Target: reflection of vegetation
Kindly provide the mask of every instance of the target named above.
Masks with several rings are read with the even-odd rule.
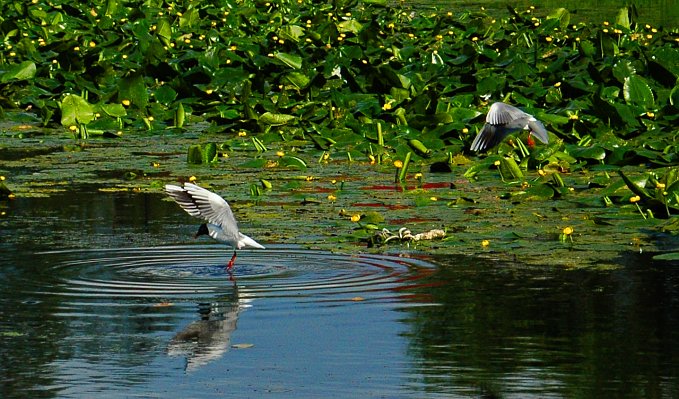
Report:
[[[678,292],[672,281],[677,275],[666,270],[648,271],[649,259],[628,257],[629,265],[644,265],[637,271],[633,266],[616,273],[589,271],[554,271],[546,275],[544,269],[517,268],[511,264],[485,263],[474,258],[472,267],[460,259],[439,258],[446,265],[429,278],[436,285],[422,290],[436,306],[406,307],[403,311],[406,322],[411,326],[408,336],[412,353],[422,362],[417,365],[430,390],[450,393],[451,387],[466,394],[484,392],[490,397],[514,396],[536,388],[543,396],[570,397],[670,397],[678,391],[676,356],[676,334],[672,332],[677,321],[677,309],[672,304]]]
[[[171,127],[179,133],[190,126],[210,135],[211,143],[183,143],[188,164],[215,166],[238,150],[252,158],[239,164],[253,171],[301,169],[310,174],[327,164],[359,161],[378,166],[401,162],[394,179],[405,185],[411,173],[465,171],[469,192],[444,202],[451,208],[463,208],[489,219],[474,221],[481,237],[463,237],[469,217],[434,215],[443,222],[425,229],[458,225],[457,237],[474,242],[493,239],[489,249],[497,248],[497,235],[512,236],[512,247],[534,236],[557,242],[564,227],[572,225],[576,234],[597,233],[614,218],[633,228],[677,229],[675,220],[663,225],[652,218],[671,218],[678,210],[676,119],[679,115],[679,52],[675,35],[634,21],[634,8],[622,9],[613,23],[571,25],[569,12],[558,8],[544,18],[535,17],[533,9],[510,11],[506,19],[496,19],[482,12],[435,12],[388,5],[383,1],[339,1],[327,4],[291,1],[269,2],[246,0],[224,9],[223,2],[207,1],[182,3],[106,1],[105,6],[80,9],[62,1],[1,5],[4,40],[0,60],[3,110],[31,109],[45,125],[58,122],[81,138],[102,134],[121,141],[131,137],[113,132],[142,129],[152,136]],[[550,135],[550,144],[533,147],[522,132],[499,146],[496,154],[479,161],[468,158],[465,152],[488,107],[486,96],[522,107],[545,123]],[[548,226],[522,226],[547,219],[545,201],[557,212],[569,212],[575,206],[598,210],[579,225],[567,214]],[[480,208],[499,197],[507,204],[533,209],[531,215]],[[428,205],[432,196],[417,190],[411,197],[416,206]],[[25,113],[4,112],[25,124]],[[578,244],[603,244],[569,235]],[[258,185],[249,185],[254,196],[265,195]],[[496,229],[509,217],[507,232]],[[163,173],[184,174],[185,167]],[[135,172],[129,180],[151,175]],[[115,162],[134,162],[121,155]],[[485,195],[466,195],[482,190],[490,191]]]

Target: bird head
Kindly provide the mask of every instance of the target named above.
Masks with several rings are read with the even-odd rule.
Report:
[[[209,231],[207,226],[208,225],[204,223],[200,225],[197,233],[196,233],[194,238],[196,238],[196,239],[202,235],[209,235]]]

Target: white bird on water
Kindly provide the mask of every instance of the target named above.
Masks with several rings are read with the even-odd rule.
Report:
[[[195,237],[203,235],[208,235],[214,239],[228,244],[234,248],[234,253],[227,266],[227,270],[231,270],[236,258],[236,250],[247,247],[265,249],[265,247],[246,235],[239,232],[237,222],[228,203],[220,196],[206,189],[191,183],[184,183],[184,187],[173,185],[166,185],[165,190],[189,215],[203,219],[209,223],[202,223]]]
[[[543,124],[533,116],[513,106],[500,102],[492,104],[486,118],[486,122],[482,129],[475,138],[471,146],[471,151],[479,151],[496,146],[510,133],[517,130],[530,130],[530,133],[543,143],[547,145],[549,138],[547,132]]]

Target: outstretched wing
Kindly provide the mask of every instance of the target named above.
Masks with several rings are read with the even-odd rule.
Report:
[[[471,150],[477,152],[489,148],[491,148],[500,143],[504,138],[506,136],[507,130],[500,126],[496,126],[489,123],[485,123],[481,131],[477,135],[471,145]]]
[[[505,125],[514,121],[531,117],[530,115],[513,106],[500,102],[495,102],[491,107],[486,117],[486,122],[493,125]]]
[[[535,118],[531,117],[528,121],[528,127],[534,136],[544,144],[548,144],[549,139],[547,131],[542,123]]]
[[[220,196],[206,189],[191,183],[185,183],[183,188],[175,185],[166,185],[165,190],[184,210],[192,216],[204,219],[208,222],[218,226],[226,233],[238,237],[238,229],[237,222],[228,203]]]

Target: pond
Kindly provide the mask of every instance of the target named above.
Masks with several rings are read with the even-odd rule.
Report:
[[[0,225],[3,266],[0,270],[0,322],[2,397],[296,397],[403,397],[514,397],[518,398],[607,397],[678,397],[679,389],[679,268],[671,263],[654,263],[642,255],[625,255],[616,260],[621,267],[611,270],[560,268],[458,255],[430,256],[423,251],[390,251],[387,255],[310,249],[261,239],[268,250],[240,251],[231,279],[223,268],[232,253],[220,244],[192,239],[197,225],[174,204],[158,193],[105,192],[81,188],[41,198],[20,197],[5,204]],[[245,231],[254,223],[242,223]]]

